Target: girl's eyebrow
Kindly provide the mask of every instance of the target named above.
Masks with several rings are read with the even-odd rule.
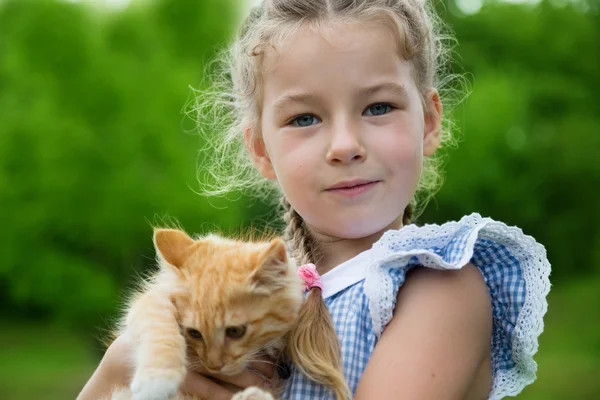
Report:
[[[409,98],[407,90],[405,86],[392,82],[389,82],[361,88],[357,92],[360,97],[369,97],[381,92],[387,92],[405,99]],[[300,93],[295,93],[284,95],[279,98],[273,103],[273,107],[277,109],[283,109],[290,103],[309,103],[317,100],[319,96],[306,92],[298,92]]]
[[[384,83],[371,86],[362,88],[358,90],[360,96],[368,97],[381,92],[387,92],[391,94],[395,95],[407,100],[409,97],[408,92],[405,86],[394,82],[388,82]]]
[[[290,103],[308,103],[316,100],[318,96],[308,93],[294,93],[292,94],[284,95],[279,98],[274,102],[273,107],[277,109],[282,109],[286,107]]]

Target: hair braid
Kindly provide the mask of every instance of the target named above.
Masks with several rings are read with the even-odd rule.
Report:
[[[319,288],[311,288],[301,309],[296,326],[289,335],[287,348],[290,358],[303,373],[313,381],[331,388],[338,400],[351,399],[351,394],[343,373],[340,346],[329,312]],[[285,236],[290,251],[298,264],[314,263],[316,259],[316,253],[315,244],[302,217],[297,213],[286,199],[282,196],[281,203],[285,210],[284,219],[286,223]]]
[[[290,251],[290,252],[299,264],[316,263],[315,244],[311,236],[302,217],[296,212],[286,198],[282,196],[281,203],[285,210],[284,219],[286,226],[284,235]]]

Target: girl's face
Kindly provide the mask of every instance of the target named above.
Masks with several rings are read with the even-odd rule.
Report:
[[[398,55],[396,40],[390,30],[383,25],[357,24],[353,25],[331,25],[322,35],[303,29],[287,40],[283,47],[267,54],[264,60],[261,125],[261,138],[251,140],[249,131],[245,134],[256,165],[265,178],[277,180],[289,202],[304,219],[310,228],[322,234],[349,239],[372,235],[397,222],[415,192],[421,172],[423,156],[433,155],[440,141],[441,105],[437,92],[431,89],[424,100],[431,112],[425,113],[422,99],[413,76],[413,66]]]

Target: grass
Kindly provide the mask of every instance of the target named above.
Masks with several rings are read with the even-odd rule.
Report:
[[[538,363],[538,378],[536,382],[524,390],[517,398],[527,400],[561,400],[565,399],[582,400],[595,400],[600,399],[600,342],[600,277],[590,280],[572,283],[563,287],[554,287],[549,296],[549,310],[545,320],[545,331],[540,338],[540,350],[535,358]]]
[[[10,325],[3,321],[0,337],[0,398],[8,400],[60,400],[75,399],[86,380],[90,377],[98,362],[98,353],[87,343],[72,333],[62,328],[44,326],[33,324]]]
[[[549,296],[549,311],[546,317],[546,328],[540,339],[540,349],[536,357],[539,366],[537,382],[525,389],[518,399],[527,400],[600,400],[600,318],[600,278],[554,287]],[[9,324],[4,321],[0,335],[0,398],[7,400],[59,400],[74,399],[98,363],[98,353],[90,344],[71,332],[59,327],[49,327],[33,324]]]

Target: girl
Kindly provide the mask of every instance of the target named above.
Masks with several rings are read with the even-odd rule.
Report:
[[[231,91],[225,91],[225,100],[211,103],[228,107],[229,114],[214,111],[211,115],[235,117],[215,159],[216,172],[223,172],[222,166],[234,168],[224,175],[224,190],[257,182],[248,171],[255,171],[282,191],[289,246],[299,263],[315,263],[322,277],[322,296],[330,312],[341,346],[345,376],[355,399],[497,399],[517,394],[535,379],[536,365],[533,359],[546,310],[550,268],[544,248],[519,229],[473,214],[456,222],[418,227],[410,223],[415,209],[421,209],[439,183],[435,153],[450,137],[443,125],[442,100],[438,89],[449,79],[441,75],[444,50],[438,23],[428,5],[418,0],[267,0],[251,12],[231,52]],[[125,360],[128,344],[116,341],[79,399],[95,398],[113,385],[127,379]],[[298,370],[288,379],[285,399],[330,399],[328,391],[306,379]],[[191,372],[183,389],[206,399],[229,398],[232,394],[205,377]],[[219,377],[240,386],[263,384],[262,377],[249,373],[234,377]],[[240,153],[231,154],[234,143],[242,143]]]

